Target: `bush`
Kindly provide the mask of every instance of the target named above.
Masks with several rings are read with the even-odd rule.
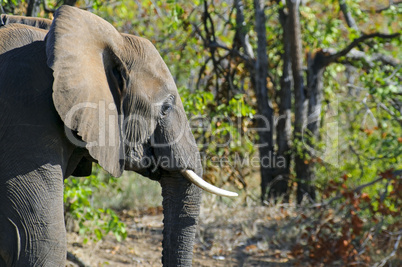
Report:
[[[104,236],[110,232],[113,233],[118,241],[126,238],[127,234],[125,225],[119,218],[113,210],[109,208],[104,209],[100,208],[95,208],[93,204],[93,199],[94,191],[99,188],[108,186],[117,179],[103,173],[99,167],[95,167],[93,173],[88,177],[84,177],[80,178],[74,177],[65,180],[64,200],[65,214],[65,218],[73,218],[74,221],[78,222],[79,232],[81,235],[85,235],[84,244],[90,239],[97,241],[101,240]]]
[[[332,181],[323,193],[324,197],[335,194],[336,196],[314,206],[311,212],[302,214],[296,223],[307,226],[301,232],[300,239],[292,249],[291,255],[301,262],[313,266],[318,266],[319,262],[333,266],[366,266],[374,264],[374,266],[382,266],[394,256],[400,248],[402,223],[400,219],[402,199],[402,178],[400,174],[389,170],[379,174],[379,178],[356,188],[350,188],[346,182],[349,176],[345,175],[337,182]],[[371,196],[362,190],[374,185],[381,189]]]

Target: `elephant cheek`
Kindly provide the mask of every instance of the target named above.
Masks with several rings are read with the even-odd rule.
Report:
[[[202,194],[202,190],[189,182],[185,178],[179,174],[175,174],[163,173],[160,181],[162,189],[164,216],[163,244],[162,262],[164,266],[191,266],[193,253],[193,247],[195,239],[195,235],[198,219]]]

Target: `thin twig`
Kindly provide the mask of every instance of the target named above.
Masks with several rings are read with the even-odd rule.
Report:
[[[367,97],[369,96],[368,92],[364,98],[363,98],[362,102],[364,105],[366,109],[366,113],[364,115],[363,120],[361,126],[362,124],[362,128],[366,122],[367,114],[369,114],[373,121],[376,127],[377,125],[378,127],[378,123],[374,115],[370,109],[367,104]]]
[[[310,206],[313,208],[321,207],[330,205],[333,202],[342,198],[343,198],[343,194],[339,193],[334,197],[327,201],[326,202],[316,203]],[[370,182],[359,186],[352,190],[349,191],[357,193],[359,192],[363,189],[376,183],[383,180],[384,178],[385,177],[380,177]]]
[[[401,68],[402,66],[402,64],[399,64],[395,69],[391,75],[385,78],[385,80],[391,80],[398,72]]]
[[[397,115],[391,110],[383,104],[384,103],[379,102],[379,106],[394,118],[400,125],[402,128],[402,119],[399,118],[401,117]]]
[[[397,251],[398,251],[399,245],[400,242],[402,237],[402,233],[401,232],[398,236],[393,248],[393,251],[385,258],[380,262],[379,263],[374,265],[374,267],[380,267],[385,266],[385,265],[389,259],[395,256]]]

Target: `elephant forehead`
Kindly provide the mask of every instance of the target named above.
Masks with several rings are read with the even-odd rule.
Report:
[[[152,80],[161,84],[169,83],[173,82],[173,79],[171,74],[168,68],[165,63],[159,55],[157,56],[159,57],[149,57],[147,56],[142,63],[143,64],[139,63],[140,67],[136,69],[136,72],[140,75],[145,75],[144,78],[148,78]]]
[[[142,93],[146,95],[149,99],[155,101],[164,99],[168,94],[172,94],[176,91],[176,87],[173,80],[170,76],[166,77],[156,72],[144,71],[142,72],[137,72],[133,74],[132,81],[132,87],[133,93]]]
[[[125,37],[125,46],[122,50],[124,54],[123,59],[126,63],[129,69],[133,70],[132,71],[141,75],[146,74],[150,76],[155,80],[161,80],[162,82],[173,81],[173,79],[167,66],[163,60],[159,53],[153,44],[147,39],[131,35],[126,34],[122,34],[123,37]]]

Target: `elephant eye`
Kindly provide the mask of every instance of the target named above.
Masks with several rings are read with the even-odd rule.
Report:
[[[175,98],[174,95],[169,95],[169,96],[164,102],[162,105],[161,109],[161,113],[162,117],[166,116],[173,108],[174,102],[175,102]]]
[[[170,110],[172,110],[173,107],[171,103],[169,102],[165,102],[162,106],[161,113],[162,111],[162,115],[166,115],[168,114]]]

